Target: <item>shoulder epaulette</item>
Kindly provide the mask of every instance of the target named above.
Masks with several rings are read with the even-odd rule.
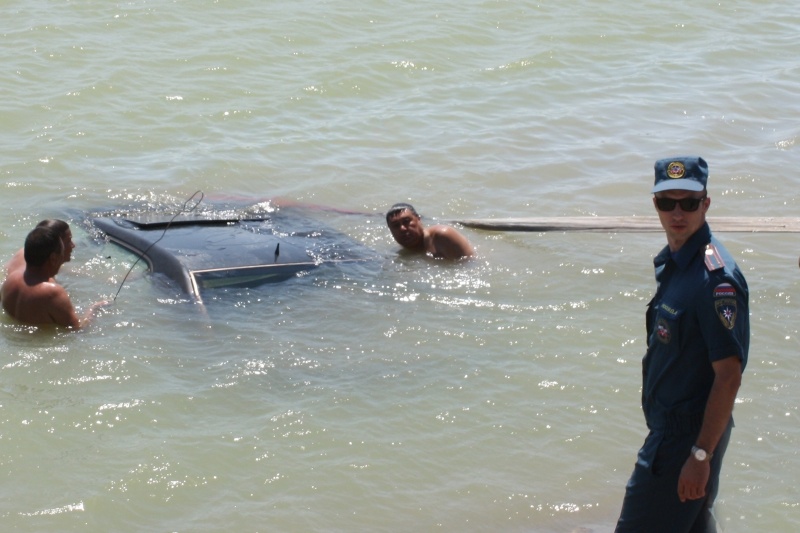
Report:
[[[725,263],[714,244],[709,243],[706,247],[704,253],[704,261],[707,269],[712,272],[721,269],[725,267]]]

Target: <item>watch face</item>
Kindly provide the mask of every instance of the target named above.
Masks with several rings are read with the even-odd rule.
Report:
[[[705,461],[705,460],[707,456],[706,452],[702,449],[697,448],[694,452],[694,457],[699,461]]]

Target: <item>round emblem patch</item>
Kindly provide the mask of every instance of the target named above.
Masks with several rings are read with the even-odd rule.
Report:
[[[668,177],[674,179],[678,179],[684,177],[685,173],[685,167],[683,163],[679,162],[670,162],[666,169]]]
[[[671,334],[668,322],[664,318],[659,318],[656,325],[656,338],[661,342],[668,345],[671,339]]]

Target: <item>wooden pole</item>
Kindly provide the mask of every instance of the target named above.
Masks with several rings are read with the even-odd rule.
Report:
[[[454,222],[466,227],[494,231],[516,231],[539,232],[563,231],[602,232],[663,232],[657,216],[576,216],[574,217],[541,217],[519,218],[475,219],[458,220]],[[713,232],[789,233],[800,233],[800,217],[708,217],[707,219]]]

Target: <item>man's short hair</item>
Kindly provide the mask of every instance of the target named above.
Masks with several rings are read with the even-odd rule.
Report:
[[[61,254],[63,251],[63,244],[60,237],[55,230],[44,226],[37,226],[27,235],[24,246],[24,256],[26,264],[37,267],[42,266],[49,258],[54,253]]]
[[[39,222],[36,227],[44,227],[52,230],[62,239],[66,234],[66,233],[70,228],[68,223],[62,220],[58,219],[46,219]]]
[[[402,211],[407,210],[420,219],[420,216],[412,205],[407,203],[397,203],[392,206],[386,214],[386,220],[388,224],[389,219]]]

